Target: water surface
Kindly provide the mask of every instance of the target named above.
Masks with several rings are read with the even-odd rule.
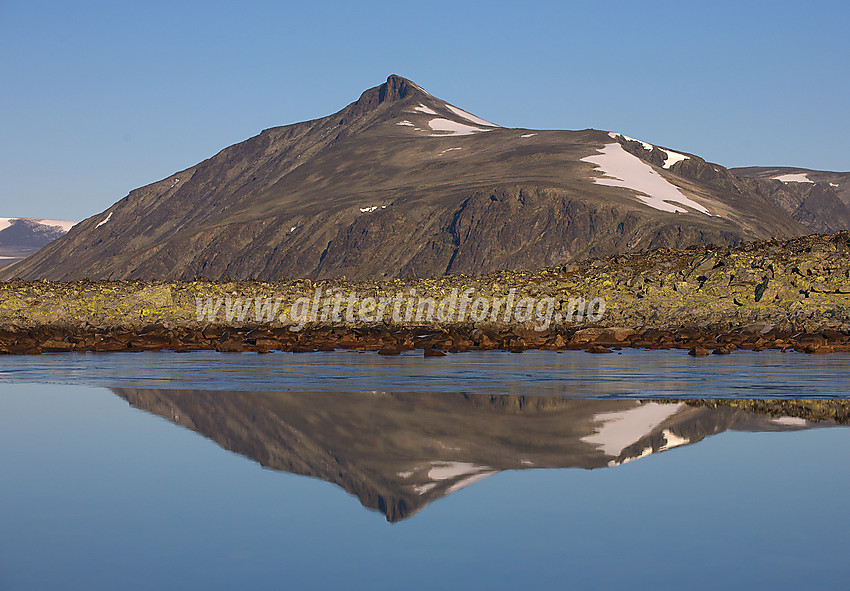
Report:
[[[737,396],[771,398],[846,396],[846,357],[763,353],[693,359],[681,352],[623,351],[623,355],[470,353],[426,360],[412,355],[388,358],[359,353],[275,354],[64,354],[0,360],[0,589],[183,589],[283,588],[300,589],[588,589],[845,588],[850,571],[846,558],[850,545],[850,427],[807,419],[792,406],[742,407],[723,401],[707,404],[694,398]]]
[[[594,355],[581,351],[528,351],[520,355],[496,351],[462,353],[424,360],[421,351],[387,357],[370,352],[341,351],[297,354],[276,352],[271,354],[198,352],[92,353],[64,353],[33,356],[0,356],[0,382],[87,384],[105,386],[272,390],[474,392],[528,394],[572,394],[584,396],[691,397],[847,397],[850,393],[850,354],[811,355],[774,351],[751,352],[739,351],[729,355],[693,358],[681,350],[652,351],[625,349],[615,354]]]

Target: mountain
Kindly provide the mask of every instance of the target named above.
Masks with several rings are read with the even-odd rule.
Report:
[[[0,267],[16,262],[34,253],[49,243],[65,235],[76,222],[60,220],[28,218],[0,218]]]
[[[547,468],[603,469],[695,442],[727,430],[774,431],[811,428],[817,424],[798,417],[779,416],[711,403],[700,406],[699,401],[644,401],[629,399],[583,399],[567,397],[445,393],[319,392],[244,392],[113,388],[113,392],[135,407],[157,415],[211,439],[225,449],[247,457],[269,468],[314,477],[339,485],[358,498],[364,506],[380,511],[390,521],[398,521],[413,515],[432,502],[501,471]],[[770,411],[771,401],[763,401]],[[784,401],[773,401],[778,408]]]
[[[788,167],[747,167],[729,169],[734,174],[742,178],[759,179],[759,191],[794,219],[819,232],[829,233],[837,231],[850,229],[850,172],[834,172]]]
[[[794,236],[813,232],[848,214],[847,204],[820,213],[813,204],[806,211],[814,217],[795,219],[770,181],[742,177],[693,155],[600,130],[564,131],[502,128],[433,96],[409,80],[394,75],[335,114],[320,119],[269,129],[188,169],[134,191],[102,213],[81,222],[66,235],[32,257],[0,273],[0,278],[182,279],[231,277],[235,279],[328,278],[343,276],[354,279],[482,273],[511,268],[536,268],[643,248],[739,243],[752,239]]]

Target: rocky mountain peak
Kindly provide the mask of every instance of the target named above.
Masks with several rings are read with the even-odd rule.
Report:
[[[392,103],[400,101],[415,93],[420,93],[426,95],[419,87],[410,81],[400,76],[393,74],[388,77],[386,82],[379,86],[368,89],[362,93],[360,97],[354,104],[365,110],[376,107],[385,103]]]
[[[391,101],[389,102],[400,100],[406,98],[411,92],[422,91],[419,87],[410,81],[398,75],[392,74],[387,79],[387,81],[378,88],[378,93],[380,102]]]

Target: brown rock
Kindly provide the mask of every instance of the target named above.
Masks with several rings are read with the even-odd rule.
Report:
[[[221,342],[216,344],[215,350],[218,352],[241,352],[245,351],[245,347],[243,343],[238,341],[234,341],[233,340]]]
[[[49,339],[42,343],[40,347],[43,352],[65,352],[72,351],[74,348],[72,344],[68,342],[55,340],[56,339]]]

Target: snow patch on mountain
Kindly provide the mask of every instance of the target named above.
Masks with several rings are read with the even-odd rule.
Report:
[[[432,130],[437,131],[449,132],[450,133],[430,134],[431,137],[462,136],[471,135],[478,132],[492,131],[492,129],[485,129],[442,118],[437,118],[429,121],[428,123]]]
[[[409,126],[413,127],[416,125],[415,124],[407,120],[403,120],[405,121],[398,122],[397,125],[402,126]]]
[[[431,109],[423,104],[419,104],[418,106],[414,107],[414,110],[419,112],[428,114],[433,115],[438,115],[438,113],[432,109]]]
[[[616,132],[609,132],[608,135],[614,139],[620,137],[628,141],[640,143],[644,149],[650,151],[656,148],[664,152],[667,156],[663,164],[663,168],[668,169],[675,164],[684,160],[689,159],[689,157],[679,153],[661,148],[640,140],[635,139]]]
[[[359,208],[360,212],[363,213],[371,213],[379,209],[384,209],[388,206],[384,205],[374,205],[376,206],[371,206],[363,207]]]
[[[627,141],[636,142],[640,143],[644,149],[649,151],[653,150],[655,146],[646,142],[632,138],[623,134],[615,132],[609,132],[608,135],[614,139],[621,137]]]
[[[526,134],[519,136],[522,138],[529,138],[534,136],[538,134],[535,133],[529,133],[531,134]]]
[[[103,220],[96,225],[95,228],[98,228],[109,222],[112,216],[113,212],[109,212],[108,216]]]
[[[675,164],[684,160],[690,159],[686,156],[673,151],[668,150],[659,148],[668,155],[663,164],[663,168],[668,169]]]
[[[660,175],[649,165],[639,158],[625,151],[621,145],[617,142],[604,145],[599,154],[586,157],[580,160],[597,165],[596,170],[602,172],[604,176],[594,178],[593,182],[597,184],[628,189],[638,192],[637,198],[650,207],[661,211],[677,213],[688,213],[686,209],[672,204],[675,203],[689,207],[706,215],[712,215],[705,207],[687,197],[676,187]]]
[[[830,182],[829,184],[831,187],[838,188],[839,186],[839,184]]]
[[[467,112],[459,108],[453,106],[449,104],[444,105],[454,113],[459,116],[469,121],[478,125],[488,126],[493,127],[499,127],[499,126],[474,115]]]
[[[618,457],[624,449],[635,443],[648,434],[664,421],[678,412],[684,407],[685,403],[671,404],[651,403],[639,403],[633,408],[621,411],[597,414],[593,420],[601,424],[594,434],[583,437],[582,441],[594,445],[606,455]]]
[[[784,183],[794,182],[801,183],[814,183],[808,178],[806,173],[796,173],[794,174],[786,174],[770,177],[774,180],[778,180]]]
[[[460,150],[463,148],[457,147],[451,147],[453,148],[448,148],[440,152],[439,155],[442,155],[446,153],[447,152],[455,150]]]

